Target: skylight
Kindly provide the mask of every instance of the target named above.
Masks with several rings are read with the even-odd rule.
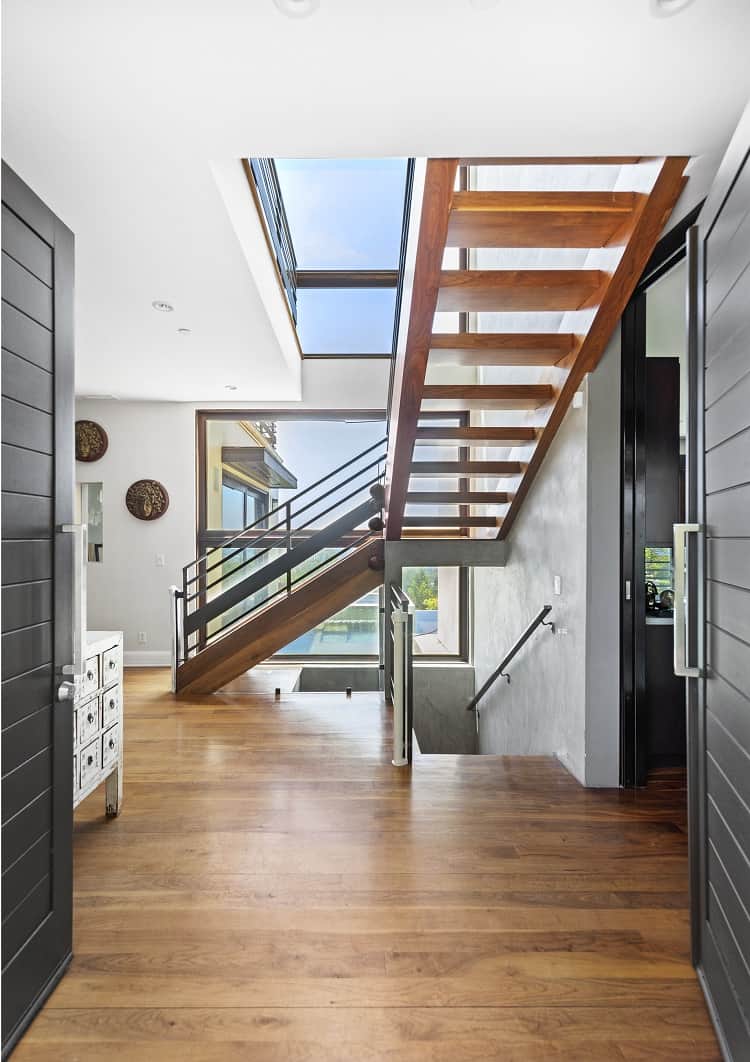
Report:
[[[253,159],[249,162],[304,356],[392,356],[398,298],[405,207],[410,185],[409,159]]]

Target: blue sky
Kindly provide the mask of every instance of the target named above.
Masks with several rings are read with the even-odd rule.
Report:
[[[339,159],[288,160],[276,159],[276,166],[299,269],[394,269],[398,267],[405,189],[406,159],[347,160]],[[298,293],[298,332],[304,353],[391,353],[395,296],[394,289],[360,290],[353,291],[327,290],[306,290]]]

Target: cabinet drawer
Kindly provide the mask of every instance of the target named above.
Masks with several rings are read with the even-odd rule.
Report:
[[[101,728],[100,713],[100,702],[97,696],[85,704],[79,706],[76,713],[77,717],[77,743],[80,745],[87,742],[94,737]]]
[[[115,686],[105,692],[102,697],[103,705],[103,726],[106,728],[118,721],[120,717],[120,690],[118,686]]]
[[[102,653],[102,672],[101,681],[102,685],[106,685],[119,679],[120,675],[120,656],[119,647],[116,646]]]
[[[96,739],[79,753],[80,767],[80,783],[81,789],[85,787],[98,775],[100,768],[100,741]]]
[[[90,694],[95,692],[99,687],[99,659],[96,655],[88,658],[85,662],[83,675],[80,694],[83,699]]]
[[[102,737],[102,766],[105,768],[117,762],[119,757],[120,735],[120,725],[116,724],[104,733]]]

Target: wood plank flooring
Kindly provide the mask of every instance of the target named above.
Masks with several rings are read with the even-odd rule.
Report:
[[[126,673],[125,803],[119,820],[106,821],[99,793],[78,808],[75,843],[75,959],[68,973],[18,1048],[13,1060],[191,1062],[489,1062],[631,1062],[719,1060],[718,1048],[689,958],[684,778],[671,772],[641,794],[583,790],[553,759],[421,756],[410,772],[390,766],[388,714],[376,695],[272,694],[280,679],[255,672],[221,695],[176,703],[167,692],[167,672],[142,670]]]

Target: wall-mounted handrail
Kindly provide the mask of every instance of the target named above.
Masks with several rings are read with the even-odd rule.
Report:
[[[510,676],[504,671],[519,651],[540,625],[549,626],[554,633],[554,624],[545,622],[546,617],[552,609],[552,605],[545,605],[530,623],[503,659],[500,664],[484,683],[467,707],[467,711],[475,710],[480,701],[499,677],[504,677],[510,683]]]

